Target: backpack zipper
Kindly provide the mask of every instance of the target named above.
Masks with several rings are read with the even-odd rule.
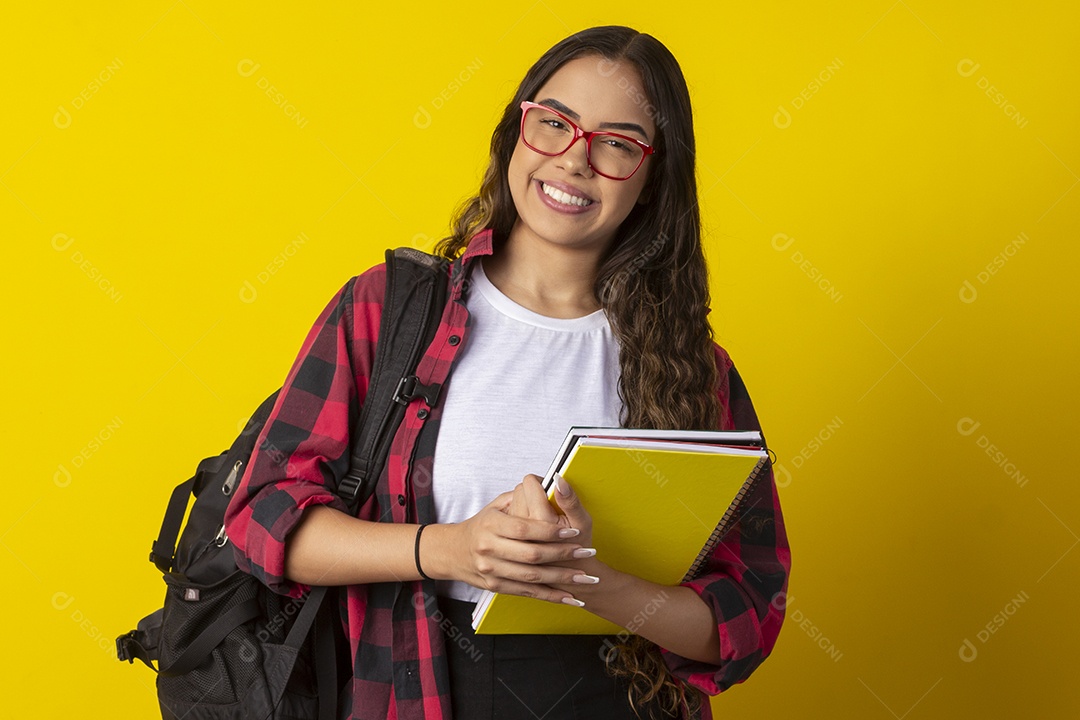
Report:
[[[237,460],[225,480],[222,487],[222,491],[224,495],[229,496],[234,489],[239,477],[239,470],[243,463],[243,460]]]

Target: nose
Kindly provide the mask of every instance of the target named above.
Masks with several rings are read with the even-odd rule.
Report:
[[[557,165],[561,168],[572,174],[579,173],[583,175],[588,176],[592,174],[592,170],[588,162],[588,145],[585,137],[578,137],[565,152],[556,157]]]

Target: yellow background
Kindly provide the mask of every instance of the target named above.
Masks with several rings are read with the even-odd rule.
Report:
[[[4,11],[0,211],[9,254],[4,273],[4,420],[9,488],[0,513],[0,571],[4,579],[4,715],[12,717],[155,717],[153,674],[114,660],[111,642],[161,603],[164,584],[146,558],[169,493],[203,457],[224,450],[255,406],[281,383],[310,323],[345,280],[380,260],[388,245],[432,246],[457,202],[477,188],[494,124],[529,65],[559,39],[592,24],[626,24],[659,37],[681,61],[696,110],[700,189],[718,335],[744,375],[781,468],[782,500],[794,553],[787,621],[774,654],[748,682],[713,700],[721,717],[872,718],[1076,717],[1080,704],[1075,688],[1080,502],[1074,458],[1078,297],[1076,275],[1080,169],[1077,14],[1064,3],[931,3],[924,0],[684,8],[637,2],[337,6],[168,1],[108,4],[32,3]]]

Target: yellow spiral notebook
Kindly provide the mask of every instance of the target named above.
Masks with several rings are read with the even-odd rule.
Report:
[[[678,431],[572,427],[543,480],[550,501],[555,505],[553,476],[558,471],[569,483],[593,518],[593,542],[598,558],[611,567],[663,585],[675,585],[694,576],[737,517],[741,499],[748,493],[768,459],[759,431]],[[582,608],[514,595],[485,592],[474,609],[472,624],[477,634],[618,634],[625,629]]]

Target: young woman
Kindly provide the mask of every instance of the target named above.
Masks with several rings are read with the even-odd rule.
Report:
[[[701,246],[690,96],[676,60],[657,39],[619,25],[586,29],[554,45],[527,73],[493,133],[490,164],[478,194],[464,205],[436,251],[451,260],[449,303],[417,372],[421,382],[443,387],[435,404],[412,400],[373,499],[353,518],[330,490],[347,469],[350,427],[366,397],[381,312],[385,267],[381,264],[348,281],[324,309],[302,345],[225,518],[239,564],[276,591],[297,598],[313,584],[348,586],[342,616],[351,640],[353,674],[346,701],[353,718],[587,718],[712,717],[706,697],[745,680],[773,649],[783,618],[783,604],[771,602],[787,585],[791,557],[771,470],[748,498],[742,515],[699,576],[676,587],[662,587],[604,565],[603,548],[592,548],[590,514],[563,480],[556,497],[566,516],[555,515],[535,475],[544,471],[570,425],[760,430],[749,396],[726,352],[712,340],[706,265]],[[474,636],[468,619],[473,603],[483,589],[575,604],[635,631],[618,636]]]

